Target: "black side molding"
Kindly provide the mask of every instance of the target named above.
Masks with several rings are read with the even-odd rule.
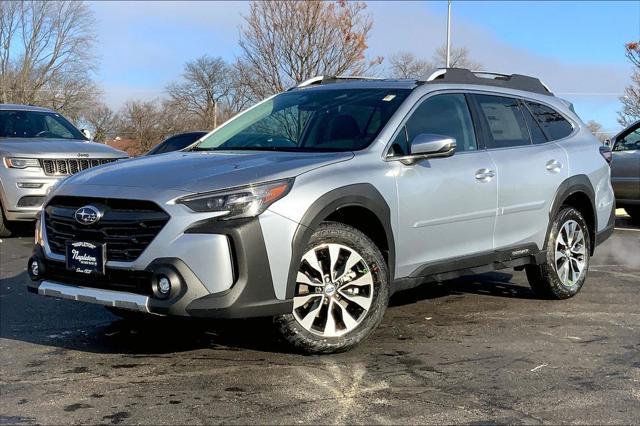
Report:
[[[392,285],[392,293],[410,289],[429,282],[438,282],[457,278],[461,276],[479,274],[507,268],[519,267],[531,264],[539,264],[545,261],[546,252],[540,250],[536,244],[528,244],[506,248],[496,251],[490,251],[473,255],[425,264],[418,268],[407,277],[395,280]]]

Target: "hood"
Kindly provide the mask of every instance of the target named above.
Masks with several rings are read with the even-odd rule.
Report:
[[[127,157],[128,155],[124,152],[100,143],[80,140],[40,138],[0,138],[0,153],[13,156],[27,156],[33,158],[61,158],[76,157],[80,154],[89,154],[88,157],[115,158]]]
[[[147,156],[87,170],[64,181],[71,185],[96,185],[130,187],[142,187],[160,189],[172,189],[190,192],[205,192],[283,178],[294,177],[309,170],[353,158],[352,152],[329,153],[309,153],[237,151],[235,152],[176,152],[152,156]]]

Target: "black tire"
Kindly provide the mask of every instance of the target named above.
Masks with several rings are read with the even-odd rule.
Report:
[[[627,213],[631,218],[632,221],[636,223],[640,223],[640,206],[626,206],[624,208]]]
[[[589,265],[592,240],[587,223],[581,213],[573,207],[562,207],[551,224],[546,251],[546,260],[544,264],[538,265],[527,265],[525,269],[528,280],[531,287],[534,292],[538,297],[546,299],[566,299],[572,297],[578,293],[582,287],[586,278]],[[565,285],[562,281],[556,267],[556,245],[558,238],[558,234],[564,225],[570,221],[576,221],[584,233],[584,266],[583,271],[580,275],[578,280],[570,285]]]
[[[312,333],[303,327],[292,313],[279,316],[274,318],[275,327],[285,341],[299,351],[310,354],[323,354],[341,352],[352,348],[372,333],[378,326],[382,320],[389,301],[389,291],[388,272],[385,260],[377,246],[365,234],[350,226],[341,223],[331,222],[325,222],[318,227],[311,237],[303,253],[319,246],[332,243],[347,246],[361,256],[368,266],[373,278],[373,294],[371,305],[355,328],[340,336],[334,337],[327,337]]]
[[[12,233],[7,220],[5,218],[4,213],[2,207],[2,205],[0,205],[0,237],[7,238],[5,237],[9,237],[13,234]]]

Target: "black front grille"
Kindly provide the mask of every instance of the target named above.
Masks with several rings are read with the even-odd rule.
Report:
[[[107,252],[107,260],[128,262],[136,260],[169,220],[169,216],[158,206],[154,202],[117,199],[108,199],[59,196],[53,198],[47,205],[45,209],[45,222],[47,241],[52,252],[61,255],[66,255],[66,241],[83,241],[106,244]],[[93,225],[82,225],[75,220],[75,213],[77,209],[90,204],[103,212],[102,218]]]
[[[112,158],[104,159],[81,159],[74,158],[70,159],[41,159],[40,163],[46,175],[55,176],[75,174],[76,173],[95,166],[106,164],[116,161],[117,160]]]
[[[106,268],[105,275],[85,275],[70,271],[66,267],[64,263],[54,261],[46,260],[45,265],[46,270],[45,275],[45,279],[56,281],[63,283],[86,287],[106,289],[121,291],[145,295],[153,295],[151,283],[152,273],[148,271],[131,271]]]

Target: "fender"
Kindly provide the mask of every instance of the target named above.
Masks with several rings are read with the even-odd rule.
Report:
[[[593,227],[590,231],[592,243],[592,252],[595,245],[596,235],[598,227],[598,222],[597,213],[595,205],[595,192],[591,183],[586,175],[580,174],[568,178],[560,184],[556,192],[549,213],[549,220],[545,239],[543,249],[546,250],[548,243],[549,232],[554,218],[567,198],[578,192],[584,193],[589,199],[594,222]]]
[[[375,187],[368,183],[362,183],[349,185],[332,190],[320,197],[308,208],[295,232],[292,244],[292,254],[287,283],[286,299],[294,298],[295,284],[299,262],[303,254],[304,249],[314,231],[323,220],[332,213],[341,208],[352,206],[357,206],[366,208],[374,213],[384,228],[389,248],[387,265],[389,272],[389,282],[393,281],[395,266],[395,242],[391,222],[390,208],[385,199]]]

